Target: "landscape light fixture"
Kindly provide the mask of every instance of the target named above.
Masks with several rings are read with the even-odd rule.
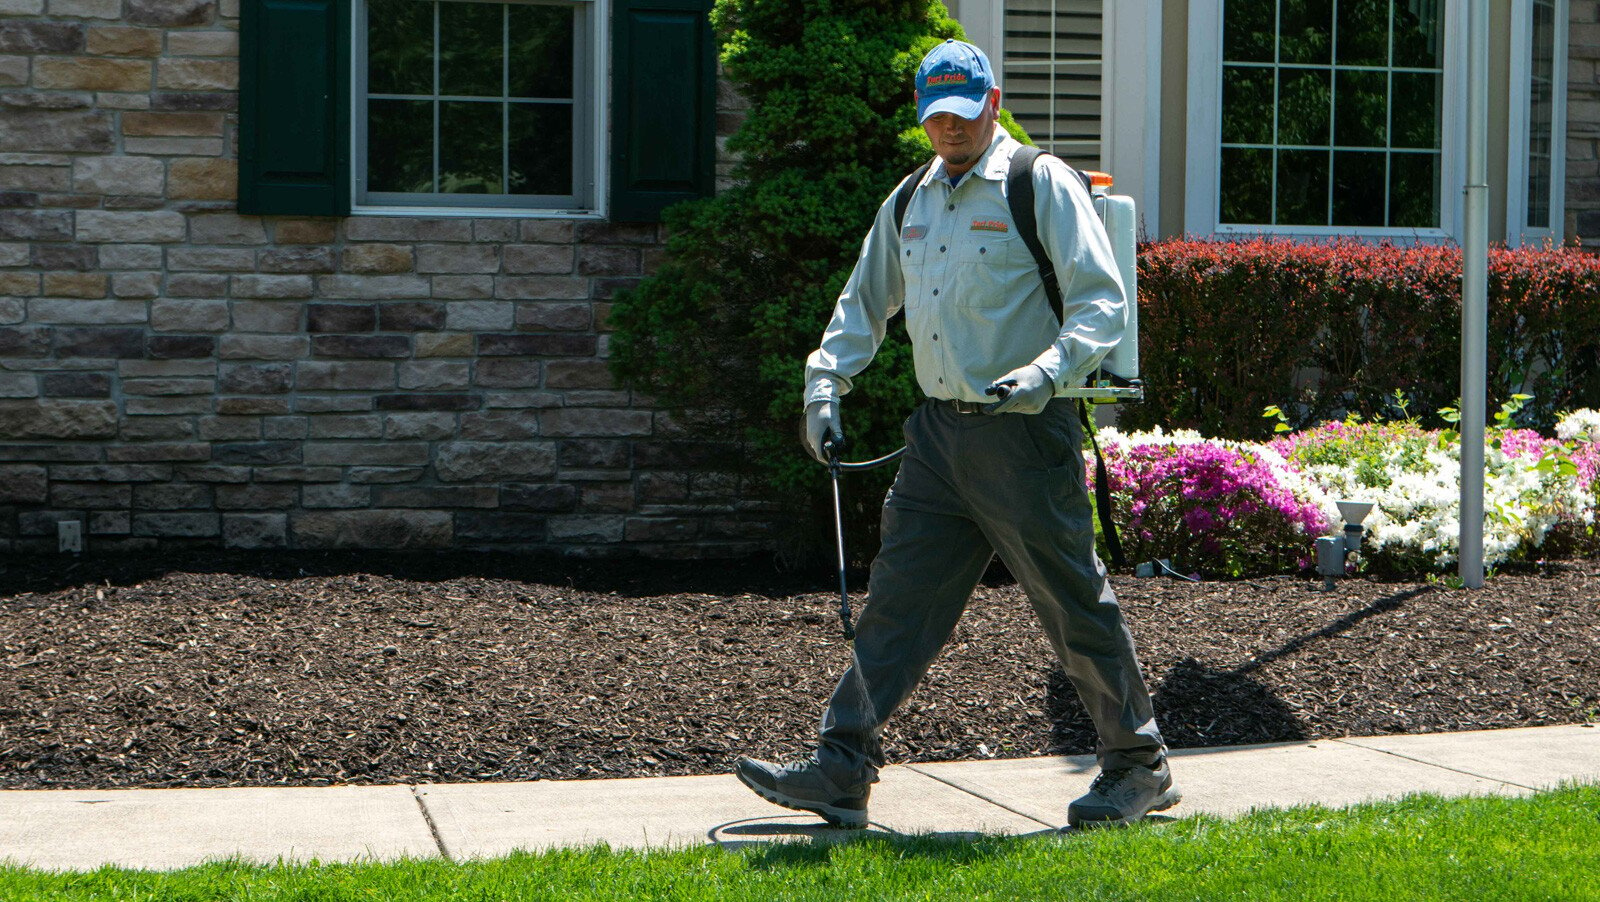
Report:
[[[1364,533],[1362,523],[1372,510],[1373,503],[1341,500],[1335,502],[1344,521],[1343,534],[1318,538],[1316,542],[1317,572],[1324,577],[1324,591],[1333,591],[1335,579],[1345,575],[1347,556],[1359,553]]]

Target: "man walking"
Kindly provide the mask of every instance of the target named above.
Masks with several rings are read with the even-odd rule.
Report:
[[[973,45],[949,39],[924,57],[916,77],[918,117],[938,157],[917,184],[899,224],[892,195],[880,208],[818,349],[806,361],[806,445],[813,456],[826,463],[825,441],[841,437],[840,400],[876,353],[891,315],[904,308],[919,385],[928,398],[905,423],[906,452],[882,514],[882,547],[872,566],[867,600],[856,628],[855,657],[827,705],[815,754],[785,766],[740,757],[734,771],[741,781],[770,802],[818,814],[835,826],[865,827],[870,789],[884,760],[878,737],[886,720],[908,697],[948,638],[995,552],[1022,585],[1097,729],[1101,774],[1067,812],[1071,826],[1125,823],[1178,803],[1150,698],[1123,615],[1097,556],[1081,453],[1082,431],[1069,400],[1056,395],[1081,383],[1124,334],[1128,307],[1108,239],[1080,180],[1063,162],[1042,155],[1032,169],[1037,234],[1056,270],[1063,304],[1058,318],[1007,203],[1006,178],[1011,157],[1022,146],[996,125],[1001,94],[985,54]]]

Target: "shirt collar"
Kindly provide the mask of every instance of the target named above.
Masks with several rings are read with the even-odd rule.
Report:
[[[1008,171],[1010,158],[1020,143],[1011,138],[1004,128],[997,121],[991,143],[979,160],[966,175],[975,175],[991,180],[1005,180]],[[930,169],[927,180],[941,179],[948,182],[949,178],[945,170],[944,160],[936,156],[934,164]]]

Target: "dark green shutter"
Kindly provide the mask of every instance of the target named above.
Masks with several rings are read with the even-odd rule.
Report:
[[[710,0],[616,0],[613,27],[613,147],[611,219],[622,221],[658,221],[662,208],[681,201],[712,194],[715,176],[715,44],[709,19]]]
[[[257,214],[342,215],[349,214],[351,0],[244,0],[241,13],[241,45],[238,207],[240,212]]]

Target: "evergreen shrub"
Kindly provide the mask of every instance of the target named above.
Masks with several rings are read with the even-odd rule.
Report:
[[[1294,429],[1355,414],[1371,419],[1393,416],[1397,388],[1423,412],[1453,406],[1460,392],[1460,330],[1462,255],[1459,247],[1373,245],[1347,239],[1312,244],[1260,238],[1245,241],[1169,240],[1144,244],[1139,251],[1140,355],[1146,400],[1122,407],[1118,422],[1124,429],[1185,428],[1241,440],[1269,437],[1275,425],[1260,416],[1266,406],[1280,407]],[[1560,411],[1600,406],[1600,259],[1574,248],[1494,248],[1489,259],[1488,401],[1493,408],[1521,392],[1533,397],[1517,414],[1521,425],[1549,430]]]
[[[611,364],[620,380],[680,414],[691,433],[721,443],[728,452],[706,463],[717,470],[737,469],[788,512],[783,548],[798,555],[831,547],[833,536],[826,470],[810,458],[798,441],[805,357],[816,347],[877,210],[900,180],[933,154],[916,120],[911,83],[921,59],[936,43],[963,33],[941,4],[925,0],[718,0],[712,14],[725,75],[750,102],[749,115],[727,144],[738,159],[733,186],[713,197],[669,209],[666,259],[657,272],[616,300]],[[900,446],[902,422],[920,399],[903,326],[893,322],[876,358],[841,404],[851,459],[882,455]],[[878,513],[893,466],[850,476],[844,494],[852,555],[864,560],[875,553]],[[1024,141],[1008,112],[1000,122]]]

